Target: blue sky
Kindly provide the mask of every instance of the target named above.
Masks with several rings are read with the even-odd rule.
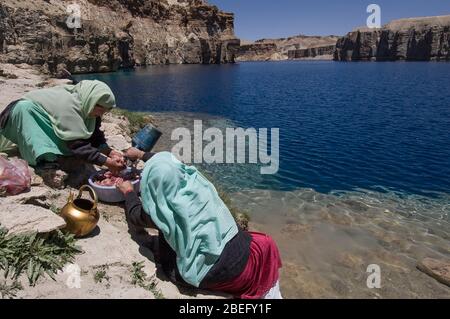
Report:
[[[358,26],[364,25],[369,14],[365,12],[368,5],[374,3],[380,5],[382,10],[382,25],[394,19],[411,17],[450,14],[450,0],[337,0],[208,0],[209,3],[217,5],[222,10],[235,13],[235,26],[237,37],[248,40],[254,40],[262,38],[283,37],[299,34],[316,35],[327,35],[332,34],[343,35]]]

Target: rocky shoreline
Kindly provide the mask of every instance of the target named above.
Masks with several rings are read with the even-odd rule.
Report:
[[[4,270],[0,269],[0,298],[28,298],[32,299],[49,298],[63,299],[80,298],[94,299],[99,298],[120,298],[143,299],[166,298],[228,298],[229,296],[205,291],[180,288],[174,285],[157,269],[151,249],[155,243],[156,233],[150,229],[148,233],[137,232],[126,222],[123,206],[100,203],[98,207],[101,217],[96,231],[91,235],[76,241],[84,253],[75,255],[74,265],[79,267],[81,282],[79,289],[68,286],[72,265],[65,265],[64,271],[58,272],[53,280],[46,275],[39,278],[35,286],[31,286],[28,282],[26,274],[21,275],[18,281],[4,278]],[[50,170],[44,175],[38,175],[31,167],[32,182],[31,191],[14,196],[0,197],[0,224],[11,236],[23,234],[39,233],[48,234],[65,227],[65,221],[56,214],[66,204],[70,192],[77,193],[78,187],[85,183],[95,167],[83,164],[76,164],[78,168],[71,172]],[[40,73],[38,69],[25,65],[0,64],[0,100],[1,110],[11,101],[18,98],[28,91],[44,87],[67,83],[67,81],[54,79]],[[102,128],[109,143],[121,149],[130,146],[130,128],[133,124],[121,112],[107,115],[104,119]],[[140,271],[142,276],[146,277],[148,284],[137,284],[132,279],[136,271]],[[153,121],[148,114],[146,121]]]

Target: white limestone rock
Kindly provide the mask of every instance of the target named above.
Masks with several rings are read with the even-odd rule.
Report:
[[[48,233],[55,230],[64,228],[66,225],[64,219],[47,209],[32,205],[9,204],[7,205],[2,205],[0,209],[0,221],[1,227],[7,229],[9,234],[15,234],[44,233]]]

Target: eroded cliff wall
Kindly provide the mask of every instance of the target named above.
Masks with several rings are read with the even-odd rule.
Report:
[[[399,60],[420,61],[450,61],[450,16],[433,17],[404,19],[393,21],[382,28],[377,30],[361,28],[351,32],[337,42],[336,50],[333,58],[338,61],[395,61]]]
[[[327,45],[329,46],[314,47],[306,49],[290,50],[288,52],[288,59],[292,60],[299,59],[316,59],[318,58],[328,60],[332,60],[336,46],[334,45]]]
[[[209,5],[203,0],[78,0],[81,10],[81,29],[69,28],[66,22],[69,16],[66,8],[74,1],[66,0],[0,0],[0,62],[17,64],[24,63],[43,66],[43,69],[55,73],[63,67],[74,73],[101,72],[114,71],[121,67],[130,67],[138,65],[196,63],[223,63],[234,62],[235,54],[240,42],[234,35],[234,15],[220,11],[217,7]]]
[[[304,50],[313,48],[334,46],[339,38],[336,36],[313,36],[300,35],[291,37],[276,39],[263,39],[241,46],[237,54],[237,61],[266,61],[287,60],[289,57],[289,51]],[[316,50],[316,53],[322,52],[324,50]],[[329,55],[329,59],[331,60],[333,55]]]

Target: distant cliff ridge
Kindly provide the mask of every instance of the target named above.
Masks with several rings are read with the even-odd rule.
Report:
[[[75,73],[114,71],[121,67],[130,67],[138,65],[195,63],[223,63],[234,62],[236,52],[241,42],[234,36],[234,14],[225,13],[201,0],[77,0],[82,10],[82,28],[77,30],[68,28],[66,22],[68,15],[66,11],[68,5],[74,2],[69,0],[29,0],[25,1],[1,0],[0,5],[0,62],[17,64],[24,63],[43,66],[46,71],[55,72],[62,68],[66,68]]]
[[[237,53],[237,61],[260,61],[277,60],[281,60],[282,57],[278,50],[276,43],[253,43],[249,44],[241,45]]]
[[[399,60],[420,61],[450,61],[450,16],[444,16],[395,20],[379,29],[372,29],[362,28],[351,32],[337,42],[334,60],[339,61],[395,61]]]
[[[293,50],[289,50],[288,53],[288,59],[292,60],[299,59],[312,59],[319,58],[323,59],[332,60],[336,47],[335,45],[328,45],[330,46],[313,47],[313,48]]]
[[[331,45],[334,52],[334,46],[339,38],[338,36],[310,36],[300,35],[287,38],[273,39],[262,39],[249,44],[242,45],[237,54],[237,61],[271,61],[286,60],[296,55],[295,50],[298,56],[310,54],[312,56],[306,56],[301,58],[312,58],[326,52],[323,56],[327,59],[332,60],[333,56],[333,52],[329,53]],[[313,49],[311,48],[316,48],[306,53],[303,50]]]

